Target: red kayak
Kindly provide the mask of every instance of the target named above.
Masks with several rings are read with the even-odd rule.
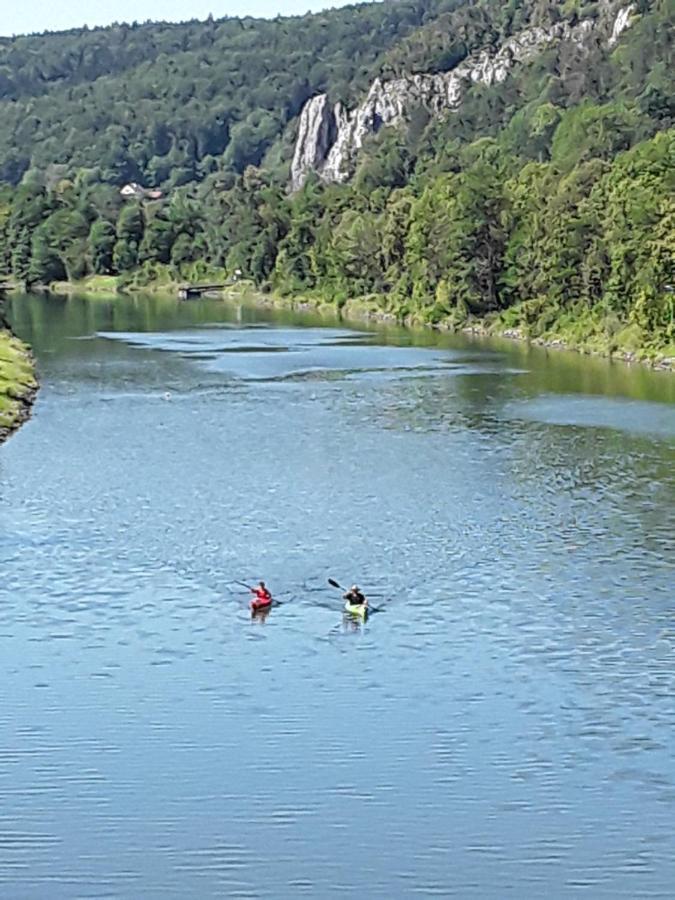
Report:
[[[257,598],[250,601],[250,607],[252,611],[257,611],[261,610],[266,609],[272,606],[273,600],[271,597],[268,599],[263,600]]]

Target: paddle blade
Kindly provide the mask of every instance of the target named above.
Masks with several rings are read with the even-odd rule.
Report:
[[[343,590],[343,589],[339,583],[333,579],[332,578],[328,578],[328,583],[332,586],[339,590]]]

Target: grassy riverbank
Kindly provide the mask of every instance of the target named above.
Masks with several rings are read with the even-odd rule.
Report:
[[[93,275],[81,280],[75,281],[60,281],[52,282],[48,288],[50,292],[61,295],[80,294],[110,297],[122,293],[133,293],[137,292],[150,293],[177,293],[180,282],[170,278],[146,280],[142,278],[135,280],[127,275]]]
[[[0,330],[0,443],[4,440],[27,419],[38,387],[33,358],[27,346],[14,337],[6,330]]]
[[[51,292],[59,294],[81,294],[112,295],[119,293],[176,293],[183,284],[226,284],[232,277],[222,269],[200,261],[184,265],[179,271],[172,266],[156,263],[148,263],[135,269],[116,275],[90,275],[79,280],[59,281],[52,282],[47,286]]]
[[[572,350],[585,354],[648,364],[658,368],[675,369],[675,342],[665,335],[659,340],[656,336],[645,331],[635,322],[623,322],[613,315],[581,307],[561,314],[552,319],[544,317],[532,317],[528,304],[520,304],[498,315],[465,329],[473,332],[491,334],[553,348]]]

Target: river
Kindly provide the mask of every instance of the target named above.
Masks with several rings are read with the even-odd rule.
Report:
[[[72,299],[29,296],[10,301],[9,320],[36,352],[42,385],[33,418],[0,451],[0,896],[13,900],[92,898],[672,897],[675,869],[675,376],[570,354],[389,327],[347,327],[340,321],[206,300],[181,303],[168,298]],[[363,626],[345,617],[328,577],[362,586],[377,609]],[[280,603],[264,618],[251,619],[244,583],[264,577]]]

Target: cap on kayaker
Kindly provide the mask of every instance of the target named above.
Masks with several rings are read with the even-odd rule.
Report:
[[[350,591],[354,591],[356,592],[360,590],[358,586],[356,585],[352,585],[350,589]]]

